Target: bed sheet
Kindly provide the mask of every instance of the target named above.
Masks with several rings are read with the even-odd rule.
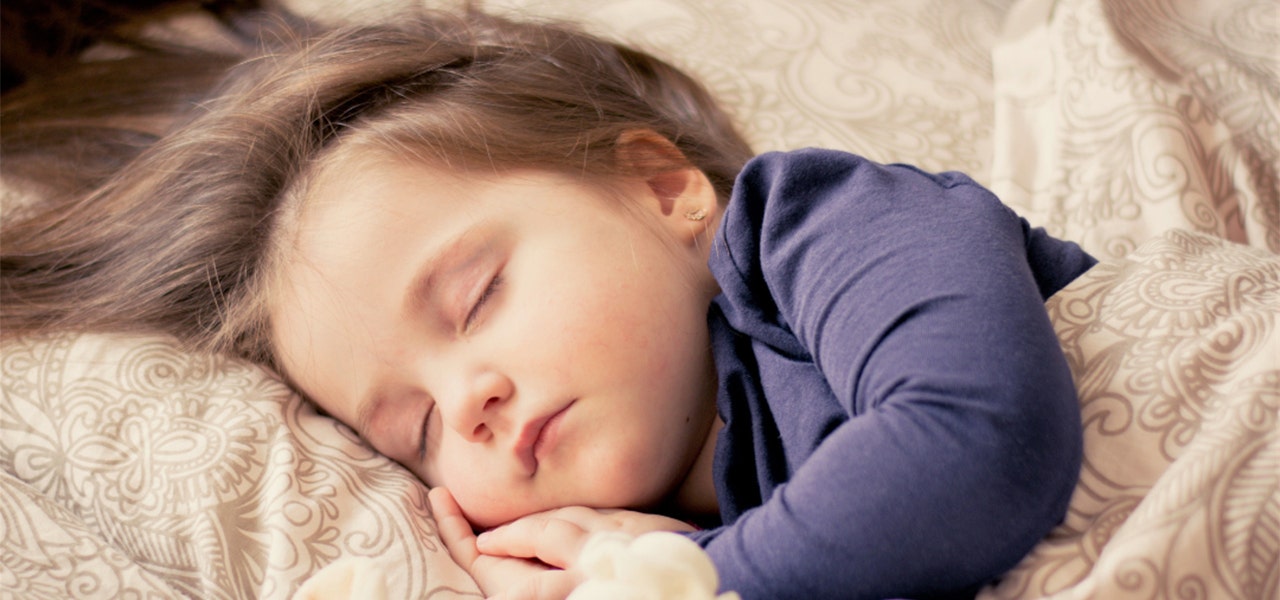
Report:
[[[1175,230],[1148,241],[1125,258],[1102,262],[1049,300],[1047,307],[1077,383],[1085,429],[1085,463],[1066,518],[1020,565],[980,595],[983,600],[1039,598],[1206,598],[1272,599],[1280,596],[1280,255],[1239,245],[1209,235]]]
[[[1196,231],[1280,253],[1280,5],[1270,0],[1023,0],[1011,11],[994,52],[995,134],[991,187],[1007,203],[1056,235],[1078,241],[1100,258],[1122,257],[1144,241],[1174,229]]]
[[[583,20],[590,29],[651,49],[696,73],[735,111],[759,151],[817,145],[853,150],[875,160],[968,171],[1036,222],[1108,259],[1048,304],[1076,376],[1087,421],[1086,469],[1066,522],[986,595],[990,597],[1276,597],[1280,553],[1280,483],[1276,480],[1280,363],[1276,122],[1280,34],[1273,2],[1180,2],[1085,0],[952,2],[948,0],[499,0],[492,8]],[[16,340],[0,348],[0,598],[137,597],[285,598],[322,567],[345,557],[373,557],[388,575],[390,597],[478,597],[476,586],[443,552],[420,483],[254,366],[181,352],[165,338],[82,334]],[[366,3],[296,0],[298,7],[334,19],[377,18],[383,11]]]

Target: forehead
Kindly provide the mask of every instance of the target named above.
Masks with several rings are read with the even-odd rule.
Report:
[[[348,399],[372,374],[369,359],[387,331],[393,332],[404,285],[425,252],[477,210],[463,199],[470,195],[466,182],[435,169],[399,161],[366,159],[337,165],[318,175],[307,187],[301,206],[296,210],[277,262],[277,283],[270,297],[271,337],[281,368],[303,392],[343,421],[352,422],[333,399]]]

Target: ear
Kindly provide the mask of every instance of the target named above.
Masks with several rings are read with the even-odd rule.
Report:
[[[617,144],[617,160],[621,167],[639,173],[647,189],[647,209],[657,217],[660,224],[675,236],[682,244],[695,248],[706,248],[719,221],[720,207],[714,188],[704,173],[688,163],[683,154],[671,141],[651,130],[632,130],[621,134]]]

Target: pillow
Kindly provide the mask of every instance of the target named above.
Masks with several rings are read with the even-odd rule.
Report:
[[[115,597],[130,594],[170,597],[264,598],[289,596],[312,573],[340,557],[372,557],[391,575],[387,585],[392,597],[448,597],[476,593],[473,581],[452,561],[440,542],[426,502],[425,488],[411,473],[362,444],[348,428],[320,414],[266,371],[238,361],[183,352],[167,338],[79,334],[13,340],[0,347],[0,472],[0,527],[4,528],[5,552],[0,553],[0,586],[22,597]]]

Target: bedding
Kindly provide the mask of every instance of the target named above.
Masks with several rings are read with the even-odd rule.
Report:
[[[1280,593],[1280,256],[1198,233],[1171,231],[1142,245],[1125,259],[1103,261],[1046,303],[1075,378],[1085,425],[1085,462],[1064,523],[1049,534],[1020,565],[982,593],[980,598],[1276,598]]]
[[[961,169],[992,188],[1032,222],[1079,243],[1105,261],[1047,303],[1079,387],[1086,424],[1086,465],[1066,520],[1015,569],[982,593],[985,598],[1280,597],[1280,151],[1280,14],[1272,1],[1038,0],[955,2],[944,0],[500,0],[492,8],[583,20],[588,28],[653,50],[701,76],[739,117],[758,151],[827,145],[884,162],[909,162],[931,170]],[[233,360],[183,353],[166,338],[82,333],[11,340],[0,350],[0,598],[118,597],[287,598],[320,569],[342,559],[369,558],[385,575],[389,598],[478,598],[478,588],[444,553],[419,482],[259,369]],[[297,8],[332,19],[377,18],[335,0],[297,1]]]
[[[995,100],[995,143],[990,186],[1005,202],[1055,235],[1077,241],[1100,258],[1122,257],[1142,242],[1171,229],[1196,231],[1280,253],[1280,5],[1264,0],[1170,2],[1159,0],[1024,0],[1011,9],[993,56]]]

